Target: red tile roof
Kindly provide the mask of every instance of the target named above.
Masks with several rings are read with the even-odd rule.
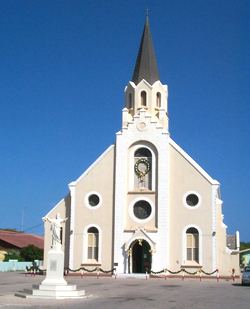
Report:
[[[25,247],[29,245],[33,245],[41,249],[45,248],[44,247],[44,241],[43,237],[36,235],[23,233],[10,231],[0,230],[0,240],[4,240],[3,241],[15,246],[19,248],[21,248]]]

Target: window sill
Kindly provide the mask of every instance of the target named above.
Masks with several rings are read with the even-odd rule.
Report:
[[[98,263],[95,262],[91,263],[81,263],[81,266],[95,266],[93,267],[101,266],[101,263]]]
[[[154,229],[143,229],[147,232],[150,233],[154,233],[158,232],[158,229],[156,228]],[[124,229],[124,232],[127,233],[135,233],[136,230],[135,229],[131,229],[127,228],[129,229]]]
[[[137,189],[133,191],[129,191],[128,194],[142,194],[140,193],[149,194],[155,194],[155,191],[150,190],[146,189]]]
[[[196,262],[194,262],[190,261],[190,262],[185,263],[187,264],[183,264],[182,263],[181,268],[202,268],[202,265],[201,265]]]

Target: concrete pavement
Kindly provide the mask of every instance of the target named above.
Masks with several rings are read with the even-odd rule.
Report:
[[[215,280],[207,279],[200,282],[199,279],[186,279],[183,281],[180,279],[151,279],[147,280],[143,279],[116,279],[109,277],[84,277],[68,276],[66,279],[69,284],[77,284],[78,289],[85,289],[87,298],[76,300],[61,300],[25,299],[14,296],[15,293],[26,288],[31,288],[33,284],[38,284],[43,280],[43,276],[30,277],[20,273],[9,272],[11,273],[0,273],[0,308],[58,308],[62,309],[66,308],[111,309],[115,308],[124,309],[131,308],[142,309],[152,308],[187,309],[191,308],[204,309],[250,309],[250,287],[242,287],[239,280],[234,282],[222,280],[218,282]]]

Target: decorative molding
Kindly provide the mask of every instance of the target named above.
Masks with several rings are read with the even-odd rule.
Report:
[[[144,240],[148,242],[152,250],[155,250],[156,246],[156,244],[147,234],[144,228],[138,228],[126,242],[125,245],[125,251],[128,251],[131,244],[136,240],[140,239]]]

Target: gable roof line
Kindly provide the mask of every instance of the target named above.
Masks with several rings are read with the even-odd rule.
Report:
[[[90,165],[77,179],[69,184],[69,185],[73,184],[71,185],[75,185],[83,178],[84,178],[85,174],[86,176],[92,168],[99,163],[104,156],[113,148],[114,148],[114,144],[112,144]]]
[[[114,145],[110,145],[97,159],[74,181],[73,181],[67,185],[70,186],[71,184],[74,185],[75,185],[89,172],[110,150],[110,149],[114,147]],[[68,195],[67,195],[59,201],[45,216],[45,217],[47,216],[55,210],[65,199]]]
[[[68,195],[67,195],[58,202],[56,204],[44,217],[46,217],[56,209],[65,199]]]
[[[198,163],[194,160],[178,145],[170,138],[169,137],[169,142],[171,146],[177,150],[194,168],[208,181],[213,185],[220,185],[220,183],[216,180],[211,177]]]

